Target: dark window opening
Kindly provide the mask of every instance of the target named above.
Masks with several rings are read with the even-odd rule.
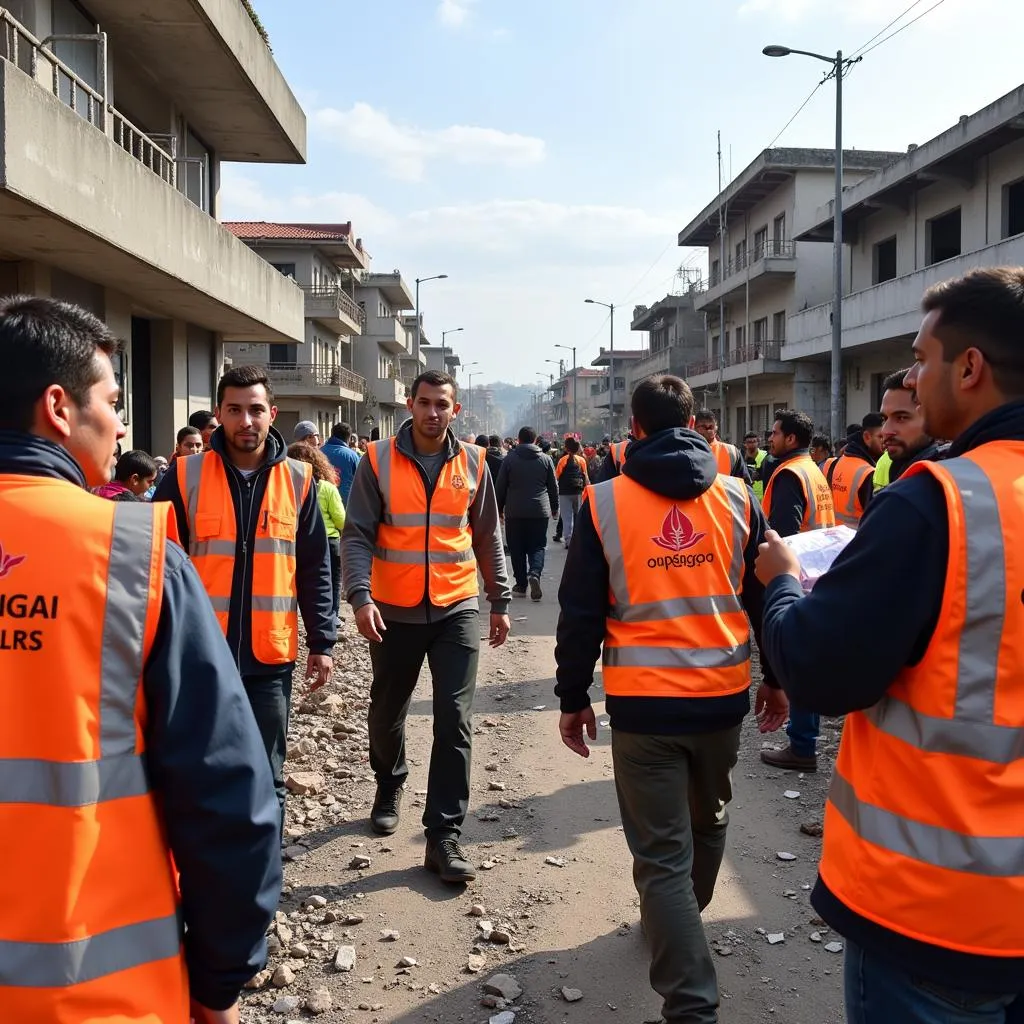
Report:
[[[926,222],[926,231],[927,265],[935,264],[961,255],[961,209],[957,208]]]
[[[271,263],[272,267],[284,276],[296,279],[296,263]]]
[[[269,362],[273,364],[282,363],[292,364],[297,362],[297,346],[294,344],[272,344],[268,345],[269,351]]]
[[[897,275],[897,238],[893,237],[878,243],[874,246],[873,273],[873,283],[877,284],[894,279]]]
[[[1010,237],[1024,232],[1024,179],[1003,187],[1003,238]]]

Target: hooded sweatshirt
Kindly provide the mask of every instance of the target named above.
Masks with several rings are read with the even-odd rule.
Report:
[[[538,445],[521,443],[503,460],[496,484],[497,499],[499,511],[508,519],[545,519],[558,514],[558,488],[553,461]]]
[[[848,437],[846,446],[840,458],[848,457],[862,459],[872,468],[876,465],[877,459],[864,445],[860,434],[855,434]],[[874,489],[873,474],[868,474],[861,486],[859,492],[859,497],[862,509],[867,507]],[[826,477],[830,477],[837,463],[833,463]],[[828,480],[831,488],[831,479]]]
[[[559,591],[560,613],[556,637],[556,691],[563,713],[577,712],[591,705],[589,690],[605,636],[609,605],[609,568],[591,513],[589,501],[585,501],[578,516]],[[705,439],[693,430],[675,427],[632,442],[621,474],[655,493],[681,503],[694,500],[710,488],[718,474],[715,457]],[[606,707],[613,730],[658,735],[721,731],[736,726],[749,711],[749,691],[725,697],[606,697]],[[748,484],[750,503],[750,536],[744,552],[745,568],[741,598],[759,642],[764,589],[754,574],[754,563],[767,526],[763,513]]]

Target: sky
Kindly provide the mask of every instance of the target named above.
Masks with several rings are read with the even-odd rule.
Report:
[[[679,249],[677,232],[718,195],[717,131],[722,133],[723,183],[736,176],[767,146],[834,147],[834,84],[821,86],[782,136],[778,135],[828,67],[805,57],[767,58],[760,51],[769,42],[826,53],[853,53],[909,7],[913,0],[401,0],[368,3],[322,0],[254,0],[280,67],[307,114],[308,160],[306,166],[223,165],[222,218],[352,223],[379,272],[400,268],[406,280],[448,274],[420,287],[426,334],[436,344],[442,330],[465,328],[447,339],[482,383],[498,380],[531,386],[572,354],[555,345],[576,346],[579,365],[588,365],[609,338],[609,313],[586,298],[616,305],[615,347],[639,348],[644,336],[629,331],[634,304],[650,305],[678,286],[681,265],[706,272],[707,250]],[[941,0],[921,0],[888,31],[922,18],[866,55],[844,83],[844,148],[900,150],[933,137],[1021,84],[1020,40],[1024,34],[1024,4],[1017,0]]]

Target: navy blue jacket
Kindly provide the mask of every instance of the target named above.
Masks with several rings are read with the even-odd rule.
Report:
[[[281,884],[279,810],[266,754],[235,665],[198,576],[182,549],[169,541],[166,554],[162,606],[151,653],[142,680],[147,705],[146,760],[151,785],[158,796],[170,848],[181,877],[185,953],[192,997],[210,1009],[225,1009],[235,1001],[243,984],[266,962],[265,932],[277,910]],[[0,475],[29,475],[62,479],[84,488],[85,480],[79,465],[66,450],[34,435],[0,430]],[[31,685],[33,681],[0,679],[0,686]],[[91,610],[76,610],[88,619]]]
[[[559,590],[560,615],[556,633],[556,691],[563,712],[572,713],[590,706],[589,690],[606,631],[609,585],[609,569],[588,502],[584,502],[577,519]],[[677,427],[631,442],[622,474],[650,490],[678,501],[692,500],[707,490],[718,474],[715,457],[705,439],[694,431]],[[748,690],[739,694],[722,698],[606,697],[606,705],[612,728],[628,732],[658,735],[719,731],[739,724],[750,709]],[[750,537],[744,553],[745,561],[742,601],[759,640],[764,589],[754,574],[754,563],[767,526],[761,508],[748,484],[750,504]]]
[[[224,461],[235,511],[237,543],[227,639],[242,676],[263,675],[286,670],[288,666],[270,666],[258,661],[251,652],[252,590],[243,581],[252,579],[252,562],[257,516],[265,493],[268,467],[286,460],[286,446],[281,435],[272,427],[267,440],[268,458],[260,469],[246,480],[225,456],[222,427],[211,436],[211,447]],[[299,606],[306,629],[308,648],[312,654],[330,653],[336,640],[328,541],[315,487],[311,488],[299,511],[296,542],[296,583]],[[170,501],[174,506],[180,538],[187,551],[190,539],[188,519],[175,472],[167,472],[158,487],[153,501]],[[247,545],[248,557],[242,555],[243,544]]]
[[[764,649],[779,680],[793,704],[824,715],[839,716],[876,705],[904,667],[918,664],[929,646],[939,618],[945,582],[949,542],[946,503],[939,484],[928,474],[895,481],[874,497],[863,516],[856,536],[806,598],[794,577],[784,575],[771,582],[766,591],[763,635]],[[897,963],[907,972],[964,989],[995,992],[1016,992],[1024,989],[1024,958],[989,958],[956,952],[902,937],[856,914],[839,901],[819,878],[811,900],[824,920],[865,949]],[[1024,402],[1012,402],[984,416],[952,443],[947,457],[951,459],[983,444],[998,440],[1024,441]]]
[[[338,486],[343,503],[347,505],[355,474],[360,458],[357,452],[348,446],[347,439],[343,441],[337,438],[331,437],[320,449],[339,474],[339,481]]]

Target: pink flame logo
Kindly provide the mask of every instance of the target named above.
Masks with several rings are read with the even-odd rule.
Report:
[[[0,579],[4,578],[17,566],[26,560],[27,555],[9,555],[5,553],[1,544],[0,547]]]
[[[661,534],[652,538],[653,542],[662,548],[674,552],[678,552],[691,548],[702,540],[707,534],[695,532],[692,521],[673,504],[663,523]]]

